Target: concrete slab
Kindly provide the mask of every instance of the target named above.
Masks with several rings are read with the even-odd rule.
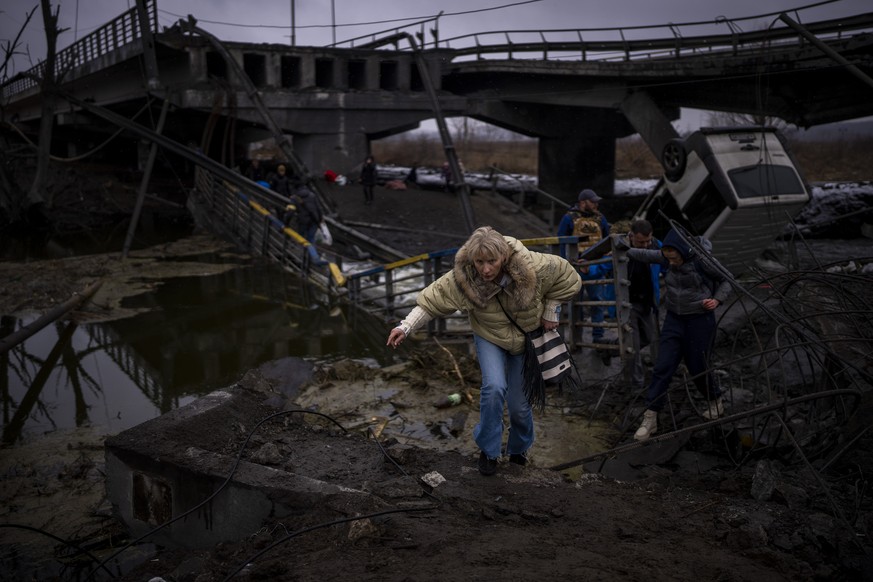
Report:
[[[299,412],[279,411],[266,403],[278,402],[268,383],[251,373],[238,384],[210,394],[190,404],[106,439],[107,492],[114,511],[136,539],[164,524],[169,524],[147,538],[159,544],[194,548],[207,547],[257,532],[267,520],[297,520],[304,516],[320,519],[331,519],[372,511],[385,506],[383,501],[360,488],[368,482],[385,478],[381,456],[376,446],[363,439],[343,436],[340,430],[313,424]],[[271,466],[252,461],[264,459],[257,451],[268,443],[279,442],[278,455]]]

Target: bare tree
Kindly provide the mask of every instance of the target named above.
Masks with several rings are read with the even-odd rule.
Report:
[[[47,183],[54,119],[56,91],[58,80],[56,73],[56,50],[58,37],[65,29],[58,29],[59,6],[53,11],[49,0],[40,0],[47,43],[47,51],[43,69],[41,91],[42,95],[39,140],[39,147],[37,153],[37,165],[34,179],[25,202],[25,209],[27,213],[43,205],[50,207],[53,200],[44,196],[45,184]]]
[[[21,202],[24,195],[10,175],[8,170],[14,166],[12,149],[5,136],[0,136],[0,215],[4,215],[13,221],[19,220]],[[9,80],[10,67],[15,56],[25,54],[20,52],[21,38],[36,11],[39,6],[35,6],[30,11],[26,13],[24,22],[13,40],[8,40],[0,46],[2,53],[2,62],[0,62],[0,82],[5,82]],[[5,118],[4,111],[5,103],[0,100],[0,117]]]
[[[14,57],[23,53],[18,50],[21,45],[21,36],[26,29],[30,21],[37,10],[38,6],[34,6],[25,16],[25,20],[14,39],[10,40],[6,40],[6,44],[0,44],[0,51],[2,51],[2,62],[0,62],[0,82],[6,82],[9,78],[9,67]],[[6,104],[0,103],[0,109]]]

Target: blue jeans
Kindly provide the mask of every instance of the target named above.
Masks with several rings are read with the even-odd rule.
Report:
[[[532,410],[524,394],[522,373],[524,354],[512,355],[506,350],[474,334],[474,339],[482,375],[482,383],[480,395],[480,419],[473,431],[474,440],[482,451],[490,458],[500,458],[503,430],[504,402],[508,408],[510,425],[506,450],[507,455],[526,453],[534,441],[534,430]]]
[[[711,348],[717,325],[714,313],[710,312],[701,314],[687,315],[677,315],[668,311],[661,332],[656,363],[653,369],[653,376],[646,395],[647,409],[659,411],[663,408],[670,382],[681,361],[684,360],[690,375],[695,376],[707,369]],[[708,400],[716,399],[720,394],[720,389],[711,371],[694,379],[694,383],[702,395]]]

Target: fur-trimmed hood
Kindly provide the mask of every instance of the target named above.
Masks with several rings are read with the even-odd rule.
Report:
[[[535,268],[530,251],[520,242],[515,238],[504,236],[512,251],[503,266],[503,270],[512,281],[505,289],[510,304],[506,308],[520,309],[529,305],[532,301],[536,292],[537,278]],[[466,244],[457,251],[453,268],[456,282],[466,297],[477,307],[484,308],[489,299],[499,292],[501,288],[497,283],[483,280],[476,269],[472,259],[469,254],[469,249]]]

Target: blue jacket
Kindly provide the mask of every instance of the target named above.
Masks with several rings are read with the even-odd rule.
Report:
[[[662,273],[662,265],[659,263],[650,263],[651,278],[653,297],[653,304],[656,310],[660,300],[660,282],[659,278]],[[609,278],[613,276],[613,264],[610,262],[600,264],[592,265],[586,277],[592,279]],[[662,243],[654,238],[652,244],[659,254],[662,247]],[[607,299],[615,299],[614,290],[610,284],[611,297],[608,291]]]
[[[557,236],[569,236],[573,235],[574,225],[574,214],[580,214],[576,205],[569,208],[559,223],[557,231]],[[610,230],[610,226],[605,216],[601,212],[600,219],[600,225],[602,238],[609,236]],[[565,245],[561,245],[560,250],[560,256],[567,259],[566,254]]]

